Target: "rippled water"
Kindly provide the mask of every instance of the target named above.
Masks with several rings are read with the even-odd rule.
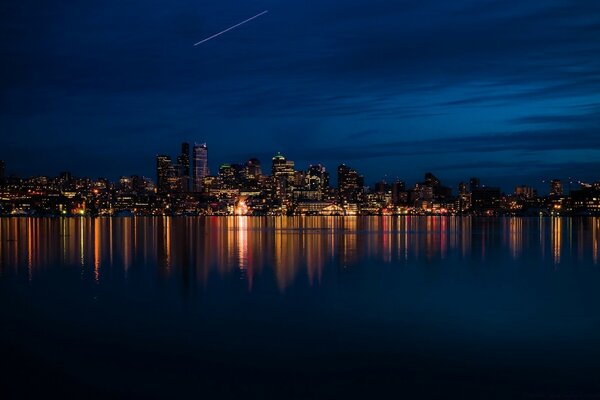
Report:
[[[600,395],[600,249],[600,219],[540,218],[398,217],[160,218],[14,218],[0,219],[0,315],[4,328],[0,334],[5,350],[4,390],[12,395],[43,394],[158,397],[231,397],[316,398],[381,396],[390,393],[412,397],[589,398]]]

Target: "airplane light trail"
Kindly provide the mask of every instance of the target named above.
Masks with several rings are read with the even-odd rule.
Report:
[[[244,24],[265,14],[269,12],[266,10],[262,12],[237,24],[226,29],[213,35],[202,40],[194,44],[193,46],[196,46],[206,42],[223,34]]]

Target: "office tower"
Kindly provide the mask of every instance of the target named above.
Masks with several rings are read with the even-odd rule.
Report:
[[[5,162],[4,160],[0,160],[0,182],[3,182],[5,177]]]
[[[195,144],[193,148],[193,182],[192,184],[194,192],[201,192],[203,179],[209,175],[208,162],[208,149],[206,143],[201,144]]]
[[[247,161],[246,166],[247,171],[246,174],[247,175],[247,179],[257,179],[262,175],[261,164],[259,160],[255,158],[252,158]]]
[[[169,191],[170,187],[170,180],[174,175],[174,170],[170,156],[164,155],[159,155],[156,157],[157,179],[157,188],[158,192],[164,193]]]
[[[284,189],[288,186],[293,184],[295,175],[294,170],[294,162],[286,159],[282,154],[278,152],[272,159],[272,175],[279,189]]]
[[[177,158],[177,174],[180,180],[179,184],[181,192],[188,192],[190,184],[190,148],[189,143],[182,143],[181,148],[181,154]]]
[[[294,172],[294,162],[286,160],[286,159],[279,151],[272,159],[272,173],[273,177],[278,178],[284,177],[287,180],[293,180]]]
[[[307,189],[313,191],[317,191],[321,194],[326,193],[329,187],[329,174],[326,170],[324,166],[319,164],[317,165],[311,165],[308,170],[306,177],[307,183]]]
[[[553,196],[562,196],[563,194],[563,185],[560,179],[552,179],[550,183],[550,195]]]
[[[338,189],[340,197],[340,200],[348,202],[356,202],[361,200],[364,187],[364,178],[355,170],[342,163],[338,168],[337,172],[338,176]]]
[[[392,186],[392,201],[394,205],[403,204],[401,203],[406,203],[407,199],[407,195],[405,182],[400,180],[397,180]]]
[[[245,165],[237,164],[233,164],[225,163],[227,164],[222,164],[219,168],[218,176],[220,184],[223,189],[238,189],[242,187],[244,179],[244,174],[246,169]]]
[[[472,192],[474,190],[479,188],[480,186],[480,182],[479,178],[473,177],[470,180],[469,186],[469,190]]]

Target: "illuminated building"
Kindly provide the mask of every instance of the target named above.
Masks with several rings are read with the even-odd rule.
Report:
[[[252,158],[247,161],[246,165],[246,169],[247,179],[253,179],[258,180],[259,178],[262,174],[261,165],[260,161],[256,158]]]
[[[553,196],[559,197],[563,195],[563,185],[560,179],[554,179],[550,181],[550,195]]]
[[[316,165],[311,165],[308,170],[305,178],[306,182],[306,189],[310,191],[314,191],[319,193],[319,199],[323,197],[329,190],[329,173],[327,172],[325,167],[320,164]]]
[[[164,155],[157,155],[156,158],[157,180],[157,188],[158,192],[164,193],[169,191],[170,187],[170,179],[174,177],[174,170],[170,156]]]
[[[294,163],[293,161],[286,160],[286,158],[278,152],[272,159],[272,175],[275,187],[275,194],[278,199],[282,199],[286,197],[288,188],[293,186],[295,178]]]
[[[338,180],[338,191],[341,201],[344,202],[356,203],[362,200],[364,189],[364,178],[355,170],[343,164],[339,165],[337,170]]]
[[[408,200],[405,182],[401,181],[402,180],[397,180],[392,186],[392,201],[393,205],[406,204]]]
[[[279,151],[272,159],[272,176],[277,179],[284,178],[282,179],[288,182],[292,182],[294,178],[294,162],[286,160],[286,159]]]
[[[208,162],[208,149],[206,143],[201,144],[195,144],[193,148],[193,179],[192,188],[193,192],[202,192],[202,183],[203,179],[209,175]]]
[[[582,183],[580,190],[575,190],[571,192],[571,197],[573,212],[577,215],[587,215],[589,214],[600,215],[600,182],[593,184],[588,184]]]
[[[430,172],[425,173],[425,179],[422,185],[432,188],[432,194],[434,199],[439,200],[449,200],[452,196],[452,189],[448,187],[443,186],[440,180]]]
[[[182,143],[181,148],[181,154],[177,158],[177,174],[180,180],[180,191],[187,192],[191,189],[189,188],[190,182],[190,148],[189,143]]]
[[[522,186],[518,186],[516,187],[514,192],[515,196],[525,199],[531,199],[537,196],[537,191],[533,188],[529,186],[523,185]]]

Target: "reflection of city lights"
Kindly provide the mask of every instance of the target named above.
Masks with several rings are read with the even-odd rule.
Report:
[[[509,218],[498,220],[487,220],[468,217],[421,216],[349,217],[302,217],[254,218],[240,216],[227,218],[187,219],[165,217],[159,218],[42,218],[38,219],[10,218],[0,219],[0,267],[11,265],[24,268],[31,279],[37,270],[48,265],[70,265],[91,266],[92,279],[98,283],[104,267],[116,262],[126,272],[139,263],[160,266],[164,276],[177,273],[188,274],[190,265],[198,279],[206,283],[213,268],[225,277],[236,269],[247,282],[249,290],[262,279],[274,279],[280,291],[285,292],[303,279],[317,286],[331,278],[331,273],[325,273],[336,265],[346,268],[360,267],[368,259],[388,264],[449,259],[455,256],[470,260],[477,254],[486,262],[504,248],[518,265],[536,256],[542,263],[544,257],[550,256],[549,262],[559,266],[577,262],[598,264],[600,257],[600,218],[582,219],[548,218],[538,219]],[[235,204],[236,210],[245,211],[245,204]]]

